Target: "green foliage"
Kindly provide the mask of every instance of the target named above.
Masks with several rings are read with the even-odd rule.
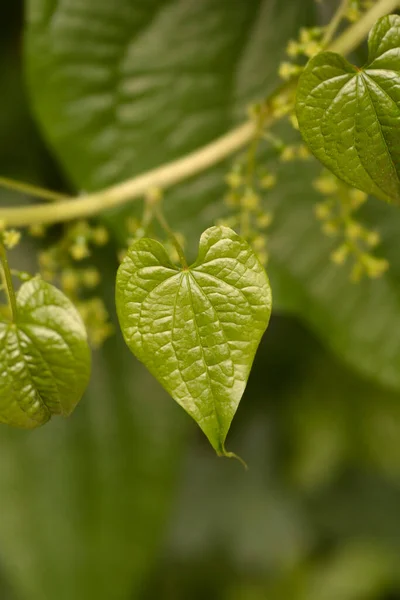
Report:
[[[36,113],[46,136],[77,188],[91,190],[168,162],[223,133],[241,118],[248,102],[267,94],[278,84],[277,65],[285,50],[288,38],[296,36],[307,15],[312,15],[312,2],[290,2],[289,10],[283,10],[274,2],[264,1],[255,20],[255,2],[243,2],[233,11],[226,5],[204,2],[195,4],[188,14],[186,4],[154,2],[138,14],[129,10],[130,0],[120,0],[115,6],[105,2],[97,3],[94,10],[91,0],[66,5],[57,3],[56,18],[51,21],[52,3],[30,0],[26,44],[29,85]],[[398,215],[390,205],[378,208],[373,200],[363,213],[384,241],[377,250],[391,265],[381,279],[352,285],[349,281],[349,270],[330,264],[334,245],[331,239],[322,236],[312,214],[314,204],[321,199],[310,183],[320,175],[313,163],[277,164],[275,151],[268,151],[268,155],[258,158],[270,172],[277,173],[277,185],[267,193],[265,206],[273,211],[274,221],[268,232],[269,272],[275,300],[275,310],[289,310],[298,315],[339,355],[364,374],[394,387],[400,387],[400,357],[396,336],[400,313],[397,289],[398,269],[396,228],[400,225]],[[225,191],[223,180],[231,165],[223,164],[180,184],[165,193],[165,212],[175,231],[182,231],[189,241],[188,253],[194,252],[194,242],[205,228],[226,213],[221,201]],[[106,217],[120,246],[126,243],[126,218],[136,210],[130,206],[122,215],[116,211]],[[283,129],[278,131],[290,144],[293,134]],[[207,77],[198,75],[204,60],[208,66]],[[246,29],[247,38],[239,49],[237,41]],[[88,32],[86,25],[90,18],[97,25]],[[184,35],[190,24],[191,36]]]
[[[371,378],[400,389],[398,330],[400,326],[398,234],[400,219],[397,207],[371,199],[361,205],[362,194],[333,179],[320,178],[320,167],[310,160],[283,162],[300,153],[299,138],[283,126],[260,134],[260,148],[214,168],[162,193],[169,223],[188,241],[188,255],[194,253],[200,233],[212,223],[238,216],[244,233],[250,216],[254,247],[269,255],[269,273],[274,294],[274,318],[259,350],[230,436],[251,467],[247,475],[233,463],[216,461],[194,429],[183,445],[183,414],[146,370],[132,358],[117,333],[94,353],[92,380],[84,399],[70,420],[56,419],[47,427],[28,433],[3,426],[0,438],[0,595],[3,600],[155,600],[266,600],[386,600],[399,594],[400,531],[399,526],[399,394],[373,385]],[[301,29],[305,15],[312,15],[311,2],[254,0],[248,2],[101,0],[27,0],[29,12],[26,54],[31,92],[43,132],[76,189],[93,191],[174,159],[219,136],[244,116],[245,106],[270,92],[278,82],[275,73],[288,38],[299,39],[292,53],[314,54],[326,30],[316,21],[311,29]],[[132,233],[158,236],[157,228],[144,228],[132,204],[101,219],[103,223],[72,222],[71,226],[36,230],[42,270],[48,269],[81,310],[95,284],[116,326],[112,296],[118,251],[127,246],[126,217],[139,224]],[[24,94],[5,73],[13,63],[19,28],[8,46],[8,16],[18,2],[4,6],[0,58],[3,92],[0,101],[0,173],[59,188],[63,186],[18,100]],[[343,367],[294,319],[278,316],[285,311],[295,313],[335,354],[366,375],[366,382]],[[355,285],[348,280],[358,259],[373,250],[381,264],[382,278],[373,281],[378,263],[363,262],[367,276]],[[13,266],[35,272],[32,240],[24,241],[13,253]],[[107,220],[113,226],[108,247],[92,244],[91,234]],[[240,180],[228,177],[234,206],[223,206],[225,173],[237,174],[233,165],[242,165]],[[290,93],[285,102],[259,104],[281,115],[291,112]],[[383,3],[353,0],[346,7],[354,12]],[[330,261],[341,262],[344,246],[349,256],[341,269]],[[172,278],[192,276],[171,266]],[[313,214],[315,206],[324,226],[324,237]],[[261,172],[267,173],[267,186],[258,185]],[[275,137],[281,147],[266,146]]]
[[[174,0],[153,0],[139,4],[134,0],[74,0],[67,3],[56,0],[26,0],[27,22],[25,41],[28,83],[33,107],[45,135],[74,185],[80,190],[96,190],[177,158],[225,133],[234,125],[242,121],[249,103],[272,92],[278,83],[277,66],[284,53],[287,40],[296,34],[300,25],[311,19],[315,11],[314,0],[287,1],[290,8],[284,10],[273,0],[248,0],[236,3],[233,11],[230,3],[206,0],[190,3]],[[196,215],[206,202],[211,207],[218,197],[216,186],[224,180],[225,168],[209,171],[204,185],[195,180],[186,186],[185,211]],[[179,188],[168,196],[168,203],[177,203]]]
[[[352,65],[339,54],[328,52],[320,53],[311,59],[300,79],[297,94],[297,115],[301,133],[314,155],[335,174],[349,184],[381,199],[400,203],[400,85],[400,16],[390,15],[380,19],[371,31],[369,38],[369,56],[367,65],[361,69]]]
[[[35,111],[47,137],[71,179],[79,189],[94,190],[177,157],[223,133],[242,118],[249,101],[272,90],[278,82],[275,61],[265,65],[264,56],[272,52],[283,55],[287,38],[296,32],[298,20],[313,12],[313,1],[309,0],[284,13],[270,0],[240,3],[233,12],[228,5],[216,6],[208,1],[192,5],[190,9],[183,3],[149,2],[139,15],[132,7],[132,0],[120,0],[112,6],[106,1],[96,2],[95,9],[92,0],[57,6],[56,20],[48,19],[54,9],[54,2],[30,0],[28,4],[28,25],[26,35],[26,51],[29,86]],[[195,180],[187,192],[193,215],[202,205],[215,203],[219,195],[219,186],[224,179],[223,170],[216,168],[207,175],[211,185],[199,186]],[[113,229],[120,244],[126,244],[125,218],[113,215]],[[232,417],[244,388],[232,394],[228,422]],[[168,196],[167,207],[179,208],[179,189]],[[159,53],[152,43],[153,36],[168,46],[168,52]],[[276,27],[286,32],[286,36],[276,35]],[[225,423],[220,432],[224,440],[227,430]],[[177,85],[169,86],[169,80],[181,79]],[[168,104],[164,106],[167,86],[169,90]],[[212,39],[205,52],[203,41]],[[221,449],[221,442],[214,437],[214,444]],[[185,34],[189,25],[193,31],[189,37]],[[58,82],[51,76],[56,67]],[[185,199],[185,214],[189,216],[188,204]],[[205,63],[208,71],[199,75]],[[88,19],[94,26],[87,30]],[[202,232],[196,226],[196,237]],[[186,114],[182,122],[179,114]]]
[[[0,421],[17,427],[34,428],[46,423],[54,414],[69,415],[81,398],[88,384],[90,373],[90,353],[85,329],[78,313],[72,304],[61,292],[51,285],[39,279],[34,279],[23,284],[18,292],[16,300],[16,314],[12,320],[0,320]]]
[[[118,271],[116,290],[116,302],[121,326],[126,342],[134,354],[143,362],[177,402],[196,420],[218,454],[226,456],[225,441],[232,420],[244,391],[258,345],[269,321],[271,310],[271,294],[268,280],[263,268],[247,243],[227,227],[212,227],[203,234],[200,241],[198,258],[192,266],[179,269],[172,264],[162,245],[153,240],[144,238],[134,243],[130,248]]]

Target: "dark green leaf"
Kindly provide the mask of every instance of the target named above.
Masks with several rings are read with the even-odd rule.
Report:
[[[0,422],[23,428],[34,428],[46,423],[54,414],[69,415],[81,398],[88,384],[91,364],[90,353],[85,328],[77,311],[64,294],[51,285],[39,279],[34,279],[22,285],[17,294],[17,317],[16,322],[0,320]]]
[[[183,155],[221,135],[246,117],[247,104],[274,90],[278,82],[277,65],[284,54],[287,41],[313,13],[314,0],[278,3],[274,0],[197,0],[193,2],[173,0],[112,0],[68,0],[27,0],[26,52],[28,81],[35,110],[46,136],[78,189],[91,190],[119,181]],[[189,199],[192,206],[207,186],[193,185]]]
[[[162,245],[156,241],[145,238],[133,243],[118,271],[116,293],[117,309],[122,330],[129,348],[143,362],[177,402],[194,418],[219,454],[225,454],[224,444],[232,420],[244,391],[258,345],[268,324],[271,310],[271,293],[266,273],[248,244],[227,227],[213,227],[203,233],[200,242],[198,259],[190,268],[178,269],[170,261]]]
[[[339,177],[351,185],[385,200],[400,202],[400,16],[390,15],[380,19],[371,31],[369,38],[369,62],[361,69],[352,65],[340,55],[329,52],[320,53],[310,61],[300,79],[297,94],[297,114],[301,132],[310,149],[318,159]]]

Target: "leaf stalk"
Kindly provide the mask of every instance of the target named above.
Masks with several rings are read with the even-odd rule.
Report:
[[[184,270],[188,270],[188,266],[184,252],[180,244],[173,231],[170,227],[161,210],[159,206],[157,206],[154,211],[155,216],[161,226],[167,234],[175,248],[179,257],[179,259]]]
[[[326,29],[325,34],[322,40],[322,48],[328,47],[335,35],[343,19],[350,4],[350,0],[341,0],[341,1],[329,24]]]
[[[4,287],[6,291],[9,305],[12,316],[12,321],[16,323],[17,317],[17,308],[16,297],[12,279],[12,276],[8,261],[7,253],[6,249],[2,240],[0,240],[0,259],[2,276]]]

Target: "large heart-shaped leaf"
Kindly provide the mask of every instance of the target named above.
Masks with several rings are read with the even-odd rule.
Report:
[[[351,185],[385,200],[400,202],[400,16],[390,15],[380,19],[371,31],[369,38],[369,57],[367,65],[361,69],[354,66],[338,54],[327,52],[319,54],[310,61],[300,79],[297,95],[297,114],[301,132],[310,149],[318,159],[339,177]]]
[[[143,362],[177,402],[194,418],[219,454],[225,454],[224,443],[232,420],[244,391],[257,348],[269,321],[271,310],[271,293],[266,273],[248,244],[228,227],[212,227],[201,236],[197,261],[189,268],[179,269],[171,263],[162,245],[156,241],[144,238],[132,245],[117,274],[116,301],[121,328],[129,348]]]
[[[81,398],[89,380],[91,360],[85,328],[78,313],[72,304],[61,292],[51,285],[39,279],[34,279],[23,284],[17,293],[17,313],[16,322],[0,321],[0,422],[23,428],[35,428],[45,423],[55,414],[69,415]]]
[[[273,91],[278,83],[277,64],[284,55],[287,42],[314,13],[314,1],[238,0],[219,2],[212,0],[149,0],[145,2],[134,0],[27,0],[26,56],[28,81],[34,109],[46,136],[77,189],[94,190],[181,156],[225,133],[234,125],[245,118],[248,104]],[[191,197],[191,204],[206,188],[196,185]]]

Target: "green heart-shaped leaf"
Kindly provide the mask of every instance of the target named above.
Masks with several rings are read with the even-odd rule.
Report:
[[[78,313],[69,300],[57,289],[44,281],[35,278],[21,286],[17,295],[17,317],[15,323],[0,319],[0,422],[23,428],[35,428],[47,422],[53,414],[69,415],[81,398],[89,380],[91,359],[84,326]]]
[[[390,15],[380,19],[371,31],[369,38],[369,57],[367,65],[362,70],[352,65],[341,56],[330,52],[324,52],[311,59],[300,79],[297,95],[297,115],[301,132],[312,153],[337,176],[351,185],[385,200],[400,202],[400,16]]]
[[[197,422],[218,454],[226,454],[224,444],[232,420],[244,391],[257,348],[269,321],[271,310],[271,293],[267,275],[249,245],[232,230],[225,227],[211,227],[201,237],[197,261],[191,267],[181,270],[172,264],[163,246],[155,240],[144,238],[132,244],[118,271],[116,289],[116,304],[122,331],[129,348],[148,368],[170,394]]]

